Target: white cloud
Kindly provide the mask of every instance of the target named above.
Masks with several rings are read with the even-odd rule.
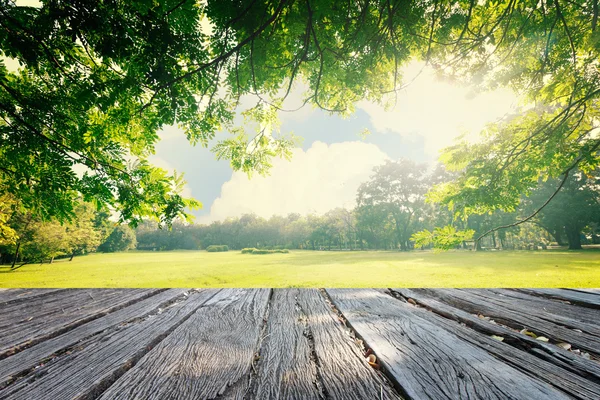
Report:
[[[336,207],[353,207],[358,186],[369,178],[374,167],[383,163],[389,157],[375,145],[361,142],[351,142],[335,143],[330,145],[317,141],[306,152],[301,149],[295,149],[292,161],[275,159],[269,177],[255,176],[250,179],[244,173],[238,172],[234,173],[231,179],[223,184],[220,196],[213,203],[209,215],[199,218],[198,222],[204,223],[241,215],[245,213],[254,213],[260,216],[283,215],[294,212],[303,214],[312,213],[324,213]]]
[[[456,85],[450,82],[438,79],[432,69],[425,67],[418,77],[398,94],[398,101],[395,108],[387,112],[381,106],[368,102],[361,102],[358,106],[368,113],[375,129],[382,132],[388,131],[410,137],[423,136],[425,140],[425,150],[429,155],[437,156],[442,148],[452,145],[455,139],[466,132],[469,140],[476,140],[479,133],[487,123],[493,122],[514,110],[517,105],[517,97],[509,90],[505,89],[477,94],[470,88]],[[404,70],[405,82],[409,82],[423,67],[422,63],[412,62]]]

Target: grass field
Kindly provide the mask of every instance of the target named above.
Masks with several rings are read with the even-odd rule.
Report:
[[[567,251],[552,250],[544,251],[484,252],[456,252],[438,253],[417,251],[408,253],[392,252],[331,252],[293,251],[287,254],[251,255],[233,251],[226,253],[208,253],[204,251],[142,252],[137,251],[111,254],[93,254],[76,258],[72,261],[59,260],[51,264],[31,264],[11,272],[8,267],[0,267],[0,287],[7,288],[25,287],[29,288],[74,287],[600,287],[600,250]]]

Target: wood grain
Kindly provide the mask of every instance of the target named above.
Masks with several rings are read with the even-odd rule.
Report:
[[[600,309],[600,292],[593,293],[597,290],[587,290],[553,289],[518,289],[521,291],[532,294],[548,298],[560,300],[565,300],[586,307]]]
[[[5,387],[7,383],[16,377],[26,372],[59,353],[66,351],[80,341],[114,326],[136,318],[142,318],[172,301],[184,293],[185,289],[173,289],[155,293],[154,295],[121,309],[79,326],[70,331],[37,344],[7,358],[0,360],[0,388]]]
[[[533,332],[538,336],[543,336],[559,342],[566,342],[572,344],[574,348],[581,349],[597,355],[600,351],[600,338],[592,333],[584,331],[580,332],[576,330],[579,325],[567,316],[558,317],[539,309],[534,310],[520,306],[515,302],[506,299],[491,292],[475,291],[471,290],[435,289],[429,289],[425,291],[446,303],[475,314],[481,314],[518,330],[527,329]],[[561,320],[555,322],[555,318]]]
[[[9,305],[7,304],[17,303],[30,300],[36,297],[42,297],[55,294],[63,291],[67,291],[70,289],[0,289],[0,306]]]
[[[29,301],[9,304],[0,307],[0,359],[42,341],[65,332],[80,325],[119,309],[157,291],[156,289],[86,289],[84,290],[76,290],[62,291],[51,295],[33,298]]]
[[[225,289],[205,304],[183,324],[158,345],[117,381],[102,395],[101,399],[211,399],[219,396],[239,398],[243,395],[249,386],[249,378],[255,354],[258,350],[259,342],[270,292],[266,289]],[[235,394],[227,393],[231,385]]]
[[[350,336],[318,289],[276,289],[273,294],[265,338],[261,347],[261,356],[257,368],[256,386],[252,394],[252,398],[261,399],[319,399],[323,398],[346,399],[398,399],[399,395],[366,361],[359,347]]]
[[[208,289],[185,296],[168,307],[144,318],[127,323],[105,331],[79,343],[78,347],[45,365],[38,368],[32,373],[8,386],[0,391],[0,399],[77,399],[94,398],[139,360],[145,354],[187,319],[208,300],[219,291]]]
[[[376,290],[340,289],[326,290],[336,305],[355,329],[373,349],[390,376],[394,378],[410,398],[455,399],[479,398],[492,399],[567,399],[567,396],[546,384],[504,363],[491,355],[486,351],[460,338],[454,333],[434,323],[415,312],[413,307]]]
[[[600,365],[555,346],[530,338],[530,337],[491,323],[466,312],[437,301],[421,293],[417,290],[403,289],[392,289],[406,298],[411,298],[424,308],[416,310],[422,317],[427,318],[437,325],[443,326],[448,330],[455,332],[460,338],[481,348],[498,358],[506,362],[515,368],[546,382],[575,398],[593,400],[600,398],[600,380],[598,374],[600,370]],[[503,342],[493,339],[491,334],[503,338]]]
[[[541,316],[570,327],[574,326],[579,329],[592,333],[599,337],[600,333],[600,309],[595,309],[548,299],[528,294],[517,290],[501,289],[487,289],[486,292],[496,293],[507,302],[511,302],[517,307],[521,309],[536,310],[536,315]],[[538,315],[538,310],[542,313]]]

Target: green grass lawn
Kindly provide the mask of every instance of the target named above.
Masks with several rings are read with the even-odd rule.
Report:
[[[418,251],[405,253],[397,252],[331,252],[293,251],[287,254],[251,255],[233,251],[226,253],[209,253],[202,251],[143,252],[138,251],[110,254],[94,254],[76,258],[72,261],[59,260],[51,264],[31,264],[11,272],[8,267],[0,267],[0,288],[99,287],[369,287],[600,287],[600,249],[578,251],[549,250],[545,251],[482,252],[454,252],[438,253]]]

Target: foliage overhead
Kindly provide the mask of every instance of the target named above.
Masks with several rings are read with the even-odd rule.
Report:
[[[266,172],[273,156],[289,157],[295,140],[277,131],[277,112],[285,108],[284,100],[298,82],[302,83],[304,103],[346,115],[352,112],[357,101],[366,99],[391,105],[403,82],[398,68],[414,57],[438,69],[441,74],[489,88],[504,85],[522,93],[528,104],[540,106],[503,124],[488,129],[485,141],[474,145],[462,144],[448,150],[445,160],[463,173],[456,183],[441,186],[434,196],[460,214],[514,209],[521,194],[529,192],[541,177],[556,177],[568,173],[577,163],[585,172],[599,164],[597,127],[600,93],[598,0],[484,0],[368,0],[357,2],[322,0],[210,0],[206,3],[182,0],[120,2],[114,1],[43,1],[42,7],[17,7],[13,1],[0,0],[0,56],[17,60],[22,66],[15,73],[0,60],[0,178],[23,205],[44,217],[72,218],[76,196],[119,209],[122,221],[137,222],[150,215],[166,224],[200,203],[180,196],[183,180],[147,162],[159,138],[157,132],[168,124],[181,126],[191,143],[207,146],[220,130],[232,133],[213,147],[218,158],[229,159],[236,170]],[[243,96],[253,96],[257,103],[242,113],[255,132],[247,132],[234,119]]]

